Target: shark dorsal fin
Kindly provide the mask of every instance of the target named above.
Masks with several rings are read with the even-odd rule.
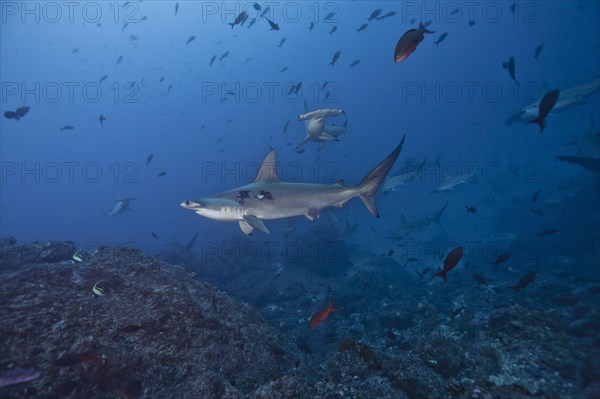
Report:
[[[275,151],[271,150],[267,155],[263,161],[254,182],[267,182],[274,183],[280,181],[276,173]]]

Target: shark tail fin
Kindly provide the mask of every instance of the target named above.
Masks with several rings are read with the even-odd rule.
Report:
[[[360,199],[362,200],[365,205],[374,216],[379,217],[375,201],[375,195],[382,183],[393,166],[401,151],[405,138],[404,136],[399,145],[377,166],[368,174],[363,179],[357,187]]]
[[[439,225],[440,226],[442,225],[440,220],[448,204],[448,202],[446,202],[446,204],[435,214],[433,218],[435,223]]]
[[[194,236],[192,238],[187,244],[185,247],[185,249],[187,252],[191,252],[191,251],[198,236],[198,232],[196,232]]]

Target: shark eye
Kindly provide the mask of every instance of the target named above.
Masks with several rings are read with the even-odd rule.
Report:
[[[185,203],[185,205],[189,206],[191,203],[189,200],[186,200]]]

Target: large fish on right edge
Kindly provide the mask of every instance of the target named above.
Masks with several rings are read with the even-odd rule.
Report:
[[[411,54],[415,51],[418,45],[423,41],[424,37],[424,33],[432,34],[436,32],[434,31],[427,30],[426,26],[421,22],[418,29],[411,29],[404,33],[397,43],[394,54],[394,60],[396,64],[404,60]]]

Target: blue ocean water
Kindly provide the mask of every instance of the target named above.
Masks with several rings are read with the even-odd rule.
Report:
[[[0,156],[1,160],[0,233],[22,242],[71,240],[85,252],[103,245],[129,245],[157,255],[179,242],[182,247],[198,232],[193,248],[194,257],[204,259],[226,244],[244,256],[257,250],[272,263],[286,262],[285,246],[303,249],[309,237],[320,237],[316,226],[334,229],[323,237],[337,237],[359,252],[393,259],[410,272],[431,269],[426,278],[443,289],[442,279],[430,279],[454,247],[465,247],[463,262],[448,274],[448,280],[481,272],[490,280],[515,283],[533,267],[542,281],[545,273],[564,269],[597,285],[600,256],[599,148],[600,104],[600,3],[592,1],[444,2],[364,1],[308,2],[220,2],[202,1],[60,2],[3,2],[0,32],[1,86]],[[270,148],[276,151],[278,176],[284,182],[356,185],[406,137],[401,153],[387,178],[425,166],[395,189],[375,195],[380,218],[373,217],[357,197],[340,208],[324,208],[315,222],[302,217],[264,221],[271,234],[244,235],[237,222],[223,222],[202,217],[180,206],[181,201],[202,198],[251,183]],[[304,102],[310,111],[325,108],[343,109],[343,114],[326,118],[326,123],[340,128],[347,118],[347,132],[334,142],[307,142],[299,152],[295,147],[305,138]],[[394,52],[400,37],[423,22],[430,31],[405,60],[394,63]],[[540,113],[535,104],[552,89],[560,89],[559,101],[547,117],[545,129],[526,122]],[[511,255],[509,272],[496,270],[472,271],[468,265],[486,266],[507,250]],[[121,215],[108,216],[122,198],[135,198]],[[30,109],[20,120],[4,114],[26,106]],[[532,105],[533,117],[511,118]],[[326,307],[326,299],[304,312]],[[514,56],[514,80],[507,65]],[[235,22],[241,12],[247,12],[247,20]],[[565,163],[556,156],[576,156]],[[439,221],[433,216],[446,205]],[[330,66],[336,51],[340,57]]]

